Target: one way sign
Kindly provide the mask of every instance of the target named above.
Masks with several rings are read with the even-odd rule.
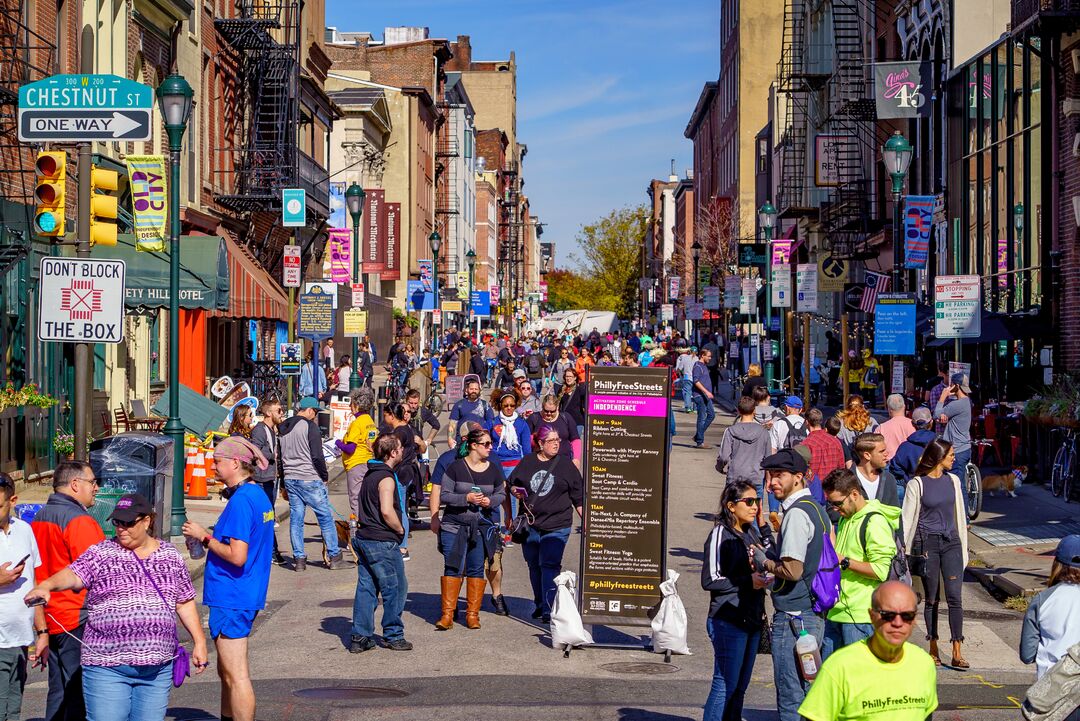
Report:
[[[68,110],[26,110],[19,113],[19,140],[24,141],[53,141],[57,142],[122,140],[129,141],[149,140],[150,136],[151,110],[74,111]]]
[[[18,136],[20,141],[33,142],[145,141],[151,139],[153,92],[149,86],[115,75],[98,74],[94,75],[56,75],[19,87]]]

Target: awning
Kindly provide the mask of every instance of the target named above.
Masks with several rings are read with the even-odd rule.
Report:
[[[288,320],[288,298],[276,280],[241,246],[228,236],[224,239],[227,250],[227,263],[230,282],[227,310],[210,315],[247,319],[274,319],[284,321]]]
[[[191,309],[229,308],[229,273],[224,239],[217,236],[184,236],[180,238],[180,307]],[[142,252],[135,250],[135,235],[120,234],[116,246],[94,246],[92,257],[123,260],[126,264],[126,290],[125,305],[129,308],[155,308],[168,307],[170,299],[170,258],[168,253]]]

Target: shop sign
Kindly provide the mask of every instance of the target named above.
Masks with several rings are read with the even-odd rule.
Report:
[[[817,264],[818,268],[818,292],[843,292],[845,284],[849,279],[849,261],[835,258],[829,252],[819,253]]]
[[[669,372],[663,368],[592,367],[588,376],[585,460],[585,517],[581,545],[581,581],[578,595],[582,620],[587,624],[649,626],[651,614],[661,599],[660,584],[665,579],[666,563]]]
[[[737,263],[738,267],[757,267],[764,268],[769,262],[768,246],[764,243],[742,243],[737,246],[738,252]]]
[[[901,118],[913,118],[929,115],[928,90],[933,84],[932,66],[931,62],[919,62],[900,62],[874,63],[875,85],[875,101],[878,119]]]
[[[940,338],[978,338],[981,334],[981,288],[980,277],[976,275],[947,275],[936,277],[934,298],[935,312],[935,337]]]

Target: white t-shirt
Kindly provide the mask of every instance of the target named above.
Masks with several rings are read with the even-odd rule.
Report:
[[[862,474],[858,467],[855,467],[855,472],[863,488],[865,498],[868,500],[876,499],[880,483],[880,475],[877,480],[871,480]]]
[[[10,521],[7,533],[0,531],[0,564],[10,563],[12,567],[29,554],[30,558],[26,562],[21,576],[12,583],[5,586],[0,586],[0,648],[22,647],[34,643],[34,609],[26,606],[23,600],[28,592],[34,587],[35,569],[42,564],[35,538],[29,524],[13,516]]]
[[[779,557],[788,558],[801,562],[805,562],[806,551],[814,533],[814,525],[804,508],[799,507],[800,512],[794,513],[789,511],[793,505],[802,498],[811,496],[810,490],[803,488],[782,501],[781,506],[784,513],[781,523]]]

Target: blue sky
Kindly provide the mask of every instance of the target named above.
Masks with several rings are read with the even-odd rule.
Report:
[[[454,38],[470,34],[474,60],[500,60],[515,50],[518,67],[518,136],[529,148],[524,167],[525,191],[535,212],[545,224],[544,241],[555,241],[557,265],[565,266],[579,227],[602,216],[613,208],[645,202],[649,179],[667,177],[673,157],[679,174],[692,165],[692,144],[682,135],[704,82],[716,79],[719,67],[719,0],[482,0],[327,0],[326,23],[343,31],[369,31],[381,38],[384,26],[429,26],[432,37]]]

